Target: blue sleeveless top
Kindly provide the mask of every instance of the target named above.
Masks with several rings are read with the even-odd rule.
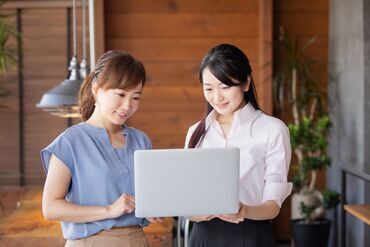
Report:
[[[106,129],[93,126],[85,122],[82,122],[67,129],[61,134],[48,146],[41,151],[41,159],[45,171],[47,174],[50,159],[52,154],[62,161],[68,168],[72,175],[70,187],[65,199],[70,202],[81,205],[98,206],[106,206],[111,204],[124,193],[135,195],[134,186],[134,151],[144,149],[152,149],[151,142],[146,134],[136,129],[125,126],[122,131],[126,138],[125,146],[121,148],[115,148],[111,145],[109,137]],[[133,212],[130,214],[125,214],[117,218],[85,223],[81,223],[61,222],[63,235],[64,238],[72,240],[87,237],[97,233],[105,229],[109,229],[113,227],[119,227],[135,225],[144,226],[148,224],[147,219],[136,218]]]

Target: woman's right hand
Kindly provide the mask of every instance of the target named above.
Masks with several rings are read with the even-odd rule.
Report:
[[[191,221],[196,222],[209,221],[215,218],[215,216],[213,215],[201,215],[199,216],[188,216],[187,218]]]
[[[131,195],[123,193],[113,204],[112,204],[107,207],[108,213],[108,217],[111,218],[115,218],[119,217],[124,214],[132,213],[134,211],[135,207],[135,197]]]

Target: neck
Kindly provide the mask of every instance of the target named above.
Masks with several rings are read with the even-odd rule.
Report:
[[[92,125],[97,127],[104,128],[109,132],[107,133],[116,133],[121,131],[123,126],[114,124],[112,122],[108,121],[101,116],[95,111],[94,111],[92,115],[86,122]]]
[[[233,114],[228,114],[230,115],[218,115],[217,117],[217,121],[221,124],[232,124],[233,120],[234,119]]]

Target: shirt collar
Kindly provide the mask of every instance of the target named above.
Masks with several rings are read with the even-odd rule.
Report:
[[[79,125],[83,127],[92,132],[100,134],[106,134],[107,132],[107,130],[105,128],[94,126],[86,122],[81,122],[77,125]],[[122,133],[125,135],[127,135],[127,131],[128,132],[126,124],[123,124],[122,127]]]
[[[236,121],[242,125],[243,125],[247,124],[255,119],[260,111],[257,110],[249,103],[245,105],[245,106],[238,110],[234,112],[234,121]],[[207,130],[211,124],[215,122],[217,119],[218,113],[214,110],[212,110],[208,115],[205,122],[205,129]]]

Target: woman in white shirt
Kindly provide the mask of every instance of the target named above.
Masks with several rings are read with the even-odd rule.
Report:
[[[240,209],[237,214],[229,215],[211,215],[188,217],[194,224],[190,236],[190,247],[205,246],[234,246],[275,246],[275,241],[272,229],[271,220],[277,216],[284,200],[291,192],[292,184],[287,182],[287,177],[291,156],[291,150],[288,130],[285,124],[278,119],[264,114],[260,109],[257,102],[254,82],[251,74],[252,70],[247,57],[242,51],[233,45],[221,44],[211,49],[202,60],[199,75],[207,105],[207,114],[202,120],[189,128],[186,139],[186,148],[240,147]]]

